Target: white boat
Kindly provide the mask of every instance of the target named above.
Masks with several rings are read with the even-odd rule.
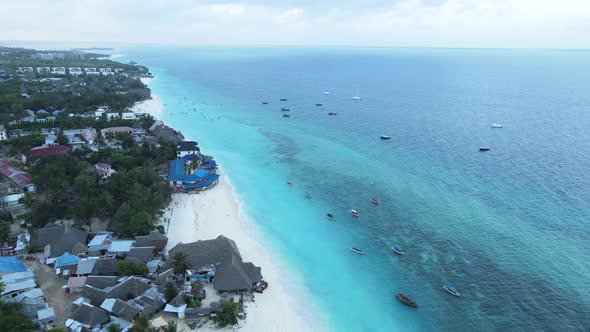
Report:
[[[360,215],[358,211],[354,210],[351,210],[350,212],[353,217],[359,217],[359,215]]]
[[[359,100],[363,99],[359,96],[358,89],[357,90],[357,94],[354,96],[350,98],[353,100]]]
[[[391,248],[396,254],[400,255],[404,255],[404,253],[402,249],[399,245],[394,245],[396,246],[392,246]]]
[[[329,91],[324,91],[323,94],[325,95],[329,95],[332,93]]]
[[[460,295],[460,294],[457,289],[452,286],[448,284],[447,284],[443,286],[443,289],[449,293],[455,296],[459,297]]]
[[[391,137],[386,135],[381,135],[380,138],[382,140],[387,140],[391,139]]]
[[[374,204],[378,204],[378,201],[376,197],[373,197],[369,200]]]
[[[365,254],[365,252],[363,250],[353,247],[352,246],[351,250],[356,253],[359,254]]]
[[[491,126],[493,128],[503,128],[503,125],[501,124],[496,123],[492,123]]]

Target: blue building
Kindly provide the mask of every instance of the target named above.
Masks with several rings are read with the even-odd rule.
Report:
[[[188,174],[186,165],[193,159],[196,158],[202,160],[202,155],[196,154],[183,156],[182,158],[173,160],[169,162],[169,172],[167,180],[170,184],[178,189],[187,190],[205,190],[210,188],[217,184],[219,177],[215,170],[217,168],[200,168],[196,171]],[[213,162],[216,165],[215,161],[210,161],[209,163]]]

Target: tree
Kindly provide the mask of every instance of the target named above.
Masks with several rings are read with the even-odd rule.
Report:
[[[176,275],[181,274],[185,274],[186,270],[190,268],[190,266],[187,260],[187,255],[182,252],[178,252],[173,255],[172,260],[172,266]]]
[[[156,331],[156,329],[151,327],[150,326],[150,322],[147,316],[141,315],[136,318],[132,329],[133,332],[149,332]]]
[[[165,327],[164,328],[164,332],[176,332],[178,331],[177,322],[175,321],[169,321],[167,326]]]
[[[21,201],[24,206],[28,208],[31,208],[35,202],[34,196],[29,192],[25,192],[23,198],[21,198]]]
[[[122,332],[122,329],[119,324],[113,323],[114,324],[110,324],[107,329],[108,332]]]
[[[2,331],[7,332],[29,332],[37,331],[38,327],[22,310],[21,304],[15,303],[5,303],[0,301],[0,326],[2,327]]]
[[[166,302],[168,303],[172,301],[178,294],[178,290],[175,285],[171,282],[168,282],[165,287],[165,294]]]
[[[11,231],[9,223],[4,221],[0,221],[0,244],[4,244],[9,239]]]
[[[68,138],[61,132],[57,135],[57,143],[60,145],[67,146],[69,141],[68,142]]]
[[[216,314],[213,320],[218,326],[222,328],[231,325],[236,325],[238,322],[237,318],[239,313],[241,309],[241,304],[236,302],[227,302],[222,304],[221,303],[221,308]]]
[[[129,235],[137,236],[141,236],[149,234],[149,232],[155,229],[155,226],[152,220],[152,218],[148,213],[144,212],[139,212],[131,217],[129,221],[128,229]]]
[[[149,272],[148,271],[147,265],[143,263],[141,264],[134,265],[133,263],[126,261],[119,261],[117,264],[118,275],[122,276],[135,275],[145,275]]]

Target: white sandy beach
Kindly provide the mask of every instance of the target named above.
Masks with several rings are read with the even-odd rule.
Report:
[[[170,222],[167,232],[169,238],[168,249],[180,242],[186,243],[198,240],[211,239],[223,234],[236,242],[244,261],[252,261],[256,266],[261,266],[264,279],[270,284],[263,294],[255,294],[255,303],[246,303],[247,320],[240,322],[240,331],[307,331],[318,330],[318,326],[311,328],[303,315],[308,307],[305,303],[296,303],[294,296],[296,293],[300,302],[300,295],[302,291],[296,288],[296,284],[281,268],[277,259],[271,255],[261,239],[261,235],[256,232],[254,223],[244,214],[231,184],[226,176],[222,176],[219,184],[211,190],[197,194],[174,194],[173,199],[164,218],[169,218]],[[211,325],[207,328],[213,329]]]
[[[310,305],[305,299],[305,291],[294,275],[289,273],[281,266],[278,257],[272,256],[255,224],[243,211],[233,187],[223,169],[220,169],[221,178],[218,185],[212,189],[198,194],[174,194],[172,202],[162,218],[170,221],[165,223],[169,240],[167,250],[180,242],[186,243],[201,240],[210,239],[223,235],[235,241],[244,261],[250,261],[262,268],[262,276],[270,284],[263,294],[255,294],[255,303],[246,303],[247,318],[239,324],[239,331],[315,331],[323,329],[317,326],[310,326]],[[138,103],[133,107],[134,111],[148,113],[159,119],[165,108],[160,98],[152,93],[152,99]],[[198,329],[199,331],[218,330],[210,324]],[[185,331],[191,330],[180,320],[179,327]],[[148,84],[154,79],[145,77],[142,82]]]

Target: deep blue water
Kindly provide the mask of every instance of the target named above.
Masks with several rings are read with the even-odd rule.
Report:
[[[299,275],[324,319],[319,325],[340,331],[445,330],[453,331],[528,330],[590,330],[590,52],[556,51],[310,48],[150,48],[123,49],[128,58],[149,66],[157,77],[151,88],[167,103],[163,119],[200,143],[205,152],[212,153],[225,167],[252,217],[268,239],[271,248]],[[422,306],[417,310],[402,306],[393,296],[398,289],[410,294]],[[449,281],[463,293],[461,298],[452,297],[441,289]],[[400,244],[406,251],[406,256],[392,256],[391,244]],[[368,253],[361,257],[348,250],[353,245]],[[281,117],[280,107],[290,107],[290,119]],[[347,214],[351,208],[361,211],[358,220]],[[382,203],[375,207],[368,200],[376,195]],[[336,222],[325,219],[327,211],[336,214]],[[489,128],[494,121],[505,125],[502,129]],[[490,152],[479,153],[478,146],[490,146]],[[389,141],[378,140],[382,133],[394,137]],[[364,98],[359,101],[350,100],[357,92]],[[314,198],[302,197],[307,190]]]

